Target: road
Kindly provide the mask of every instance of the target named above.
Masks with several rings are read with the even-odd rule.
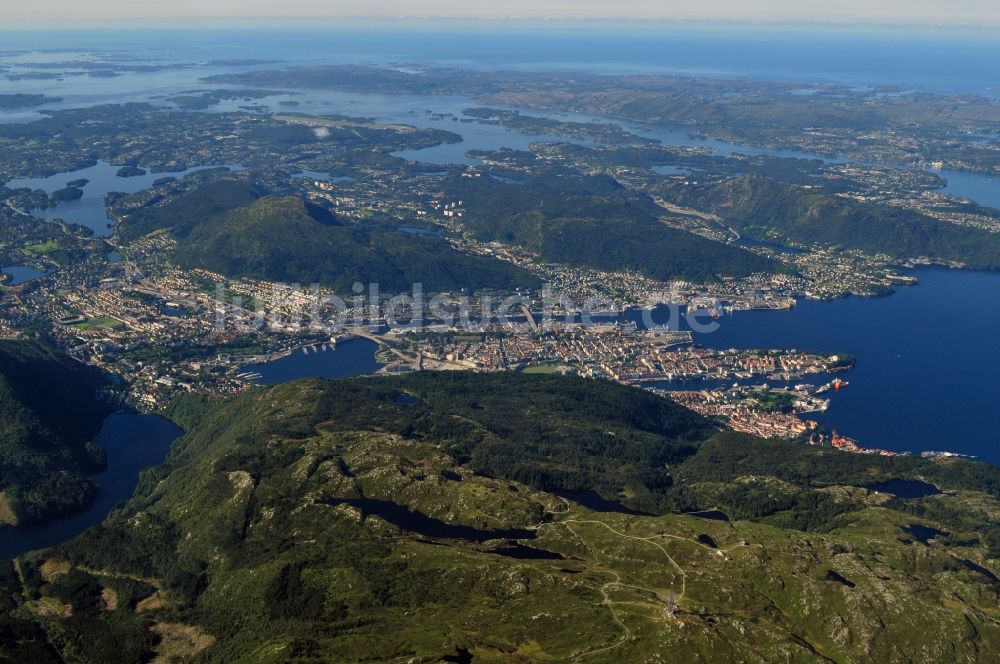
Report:
[[[411,364],[414,368],[419,370],[421,368],[422,360],[420,356],[416,356],[410,355],[392,346],[385,338],[370,332],[362,328],[354,328],[348,331],[352,335],[372,341],[382,347],[386,348],[395,355],[405,362]],[[467,370],[471,367],[446,360],[431,359],[426,361],[433,364],[433,368],[451,368],[461,370]]]
[[[17,207],[12,203],[8,200],[5,201],[6,206],[18,214],[24,216],[30,217],[31,215]]]
[[[672,204],[659,197],[655,197],[654,200],[659,206],[668,212],[679,215],[698,218],[704,221],[713,223],[718,225],[730,235],[730,238],[726,240],[726,244],[732,244],[740,240],[741,236],[736,230],[725,223],[722,219],[715,215],[688,208],[679,207]]]

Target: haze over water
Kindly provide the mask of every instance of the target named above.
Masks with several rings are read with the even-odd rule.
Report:
[[[379,24],[321,22],[312,28],[155,30],[6,31],[4,50],[40,49],[113,51],[123,49],[170,56],[175,61],[251,58],[306,62],[379,63],[430,63],[490,68],[573,69],[611,73],[677,72],[697,75],[712,74],[787,80],[996,92],[1000,84],[1000,41],[994,31],[884,28],[850,29],[826,28],[787,29],[763,26],[657,24],[651,28],[638,24],[618,29],[599,29],[586,23],[457,23],[446,28],[411,21]]]

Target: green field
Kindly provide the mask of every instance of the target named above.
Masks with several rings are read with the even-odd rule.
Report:
[[[523,368],[522,373],[529,374],[554,374],[559,373],[560,365],[556,364],[537,364],[535,365],[531,365]]]
[[[42,255],[53,252],[59,249],[59,244],[57,240],[52,239],[45,242],[26,246],[21,249],[23,253],[28,256],[35,256]]]
[[[116,319],[104,317],[99,318],[93,318],[79,324],[73,325],[74,328],[80,330],[103,329],[113,330],[118,329],[124,326],[122,322]]]

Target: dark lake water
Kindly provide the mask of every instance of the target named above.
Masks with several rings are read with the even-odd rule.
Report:
[[[642,515],[643,513],[628,508],[616,501],[606,499],[594,491],[580,491],[556,490],[552,492],[558,496],[581,505],[594,512],[615,513],[634,515]]]
[[[730,520],[726,514],[718,510],[707,510],[703,511],[686,513],[687,516],[692,516],[711,521],[729,522]]]
[[[855,583],[847,579],[835,571],[833,570],[828,570],[826,573],[826,579],[834,582],[839,583],[850,588],[856,587]]]
[[[401,529],[416,533],[427,537],[459,539],[475,542],[484,542],[496,539],[534,539],[537,531],[525,529],[507,529],[485,530],[463,525],[450,523],[432,518],[389,501],[365,498],[339,499],[330,501],[330,505],[346,504],[360,509],[363,513],[376,515]]]
[[[869,486],[869,489],[882,493],[888,493],[901,498],[911,499],[916,498],[921,498],[934,495],[938,495],[942,493],[934,484],[917,480],[906,480],[895,479]]]
[[[556,552],[529,546],[517,543],[513,543],[489,550],[489,552],[494,554],[517,559],[532,560],[562,560],[566,557]]]
[[[903,528],[903,531],[921,543],[926,545],[932,540],[942,535],[948,534],[943,531],[930,527],[919,524],[911,524]]]
[[[163,461],[173,441],[183,432],[171,422],[159,416],[131,414],[112,414],[94,441],[107,450],[108,468],[93,478],[101,488],[94,503],[83,512],[38,526],[20,528],[0,527],[0,559],[11,558],[32,550],[49,547],[67,540],[104,520],[111,509],[131,496],[137,484],[140,471]]]
[[[44,275],[45,273],[39,270],[25,266],[11,266],[0,269],[3,273],[11,276],[10,285],[18,285],[32,280]]]

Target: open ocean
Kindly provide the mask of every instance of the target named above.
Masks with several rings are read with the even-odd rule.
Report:
[[[120,48],[186,60],[230,58],[273,59],[292,62],[400,63],[413,62],[494,68],[563,69],[617,73],[673,72],[700,75],[748,76],[777,80],[837,82],[854,85],[887,85],[914,88],[1000,93],[1000,33],[995,31],[880,28],[857,29],[718,26],[663,24],[656,28],[639,25],[599,31],[592,24],[514,24],[503,29],[491,24],[454,24],[445,28],[422,25],[389,23],[378,25],[324,23],[312,28],[155,30],[123,30],[3,31],[2,51],[45,49],[114,51]]]

